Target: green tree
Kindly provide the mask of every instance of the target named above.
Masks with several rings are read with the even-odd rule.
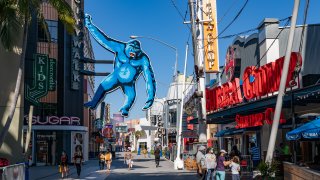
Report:
[[[38,22],[42,24],[48,35],[47,25],[44,18],[41,8],[42,0],[0,0],[0,41],[4,48],[9,51],[12,51],[14,46],[16,43],[17,32],[21,34],[21,29],[23,34],[22,45],[22,50],[19,64],[19,68],[17,77],[16,84],[13,96],[13,102],[9,110],[9,114],[6,122],[3,129],[0,133],[0,149],[12,122],[16,107],[22,81],[22,75],[24,71],[25,56],[28,36],[29,25],[33,17],[37,18]],[[58,16],[60,21],[63,22],[68,32],[72,33],[74,29],[75,21],[73,17],[73,12],[71,8],[65,0],[47,0],[47,2],[53,6],[57,11],[59,15]]]

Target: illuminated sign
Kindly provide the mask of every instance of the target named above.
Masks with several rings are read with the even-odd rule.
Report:
[[[43,119],[39,116],[33,116],[32,120],[32,124],[35,125],[71,125],[80,126],[80,118],[78,117],[69,117],[65,116],[61,117],[53,116],[48,116]],[[27,120],[29,119],[27,114],[24,116],[26,124],[30,121]]]
[[[128,130],[127,126],[116,126],[115,129],[115,131],[120,133],[124,133],[128,132]]]
[[[260,113],[247,115],[242,116],[240,115],[236,115],[236,119],[235,120],[237,124],[235,127],[236,128],[244,128],[261,126],[265,123],[264,122],[270,125],[272,124],[273,120],[272,118],[274,113],[274,109],[272,108],[267,108],[265,112],[264,113]],[[280,123],[281,124],[287,123],[286,122],[286,120],[284,118],[282,113],[281,112]]]
[[[203,7],[204,9],[203,14],[203,18],[205,21],[203,24],[204,33],[204,37],[205,67],[205,71],[208,73],[214,73],[219,72],[219,56],[218,52],[217,25],[217,18],[216,12],[217,14],[216,5],[216,0],[203,0]],[[207,20],[212,20],[208,22]]]
[[[211,112],[215,110],[236,104],[241,103],[243,99],[241,93],[240,87],[240,83],[238,78],[236,78],[232,81],[226,83],[221,86],[213,88],[214,89],[206,89],[206,106],[207,112]]]
[[[74,15],[76,22],[75,30],[75,34],[72,39],[72,43],[71,72],[71,89],[75,90],[79,90],[80,86],[80,59],[82,59],[83,55],[83,24],[81,19],[83,15],[82,11],[80,10],[81,8],[81,0],[74,0],[73,11],[74,11]]]
[[[243,76],[243,94],[245,98],[249,100],[255,98],[265,96],[269,93],[273,93],[279,90],[280,81],[284,59],[284,57],[282,57],[273,62],[269,63],[263,66],[256,68],[254,66],[250,66],[245,69]],[[236,78],[230,82],[225,83],[221,86],[213,88],[206,88],[206,108],[208,113],[212,113],[214,111],[218,109],[223,108],[237,104],[241,103],[243,100],[239,80],[240,79]],[[292,51],[291,56],[286,87],[290,87],[288,83],[292,80],[295,69],[297,62],[302,63],[302,59],[300,54]]]
[[[51,58],[48,58],[48,55],[44,54],[35,54],[34,57],[32,81],[32,86],[31,86],[27,83],[26,82],[25,95],[25,99],[32,103],[33,104],[39,106],[40,102],[39,101],[40,98],[46,96],[48,93],[48,91],[54,91],[56,87],[56,60]]]
[[[102,135],[107,138],[112,138],[113,136],[113,125],[109,124],[105,126],[102,130]]]
[[[251,99],[267,95],[268,93],[272,93],[278,91],[280,85],[280,81],[284,62],[284,57],[282,57],[273,62],[269,63],[263,66],[256,68],[254,66],[250,66],[245,69],[243,76],[243,89],[244,95],[247,99]],[[291,55],[289,69],[287,78],[286,87],[290,87],[288,83],[292,80],[296,65],[298,61],[302,65],[302,59],[299,53],[292,52]],[[250,83],[250,77],[254,77],[254,81]]]

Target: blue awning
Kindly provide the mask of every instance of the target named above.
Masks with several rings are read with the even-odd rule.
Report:
[[[286,136],[287,140],[297,140],[302,138],[307,139],[315,139],[320,138],[320,117],[318,117],[318,118],[299,127],[287,133]]]
[[[246,131],[256,131],[260,129],[260,127],[252,127],[248,128],[240,128],[242,129],[231,128],[224,130],[222,130],[216,133],[215,136],[216,137],[222,137],[230,135],[240,134]]]

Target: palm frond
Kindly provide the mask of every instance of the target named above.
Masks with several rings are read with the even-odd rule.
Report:
[[[75,20],[74,17],[72,8],[69,5],[65,0],[48,0],[48,1],[57,11],[59,15],[59,18],[65,26],[68,32],[70,33],[74,33]]]
[[[0,2],[1,9],[0,18],[0,41],[1,43],[5,49],[11,51],[16,42],[18,36],[17,35],[22,28],[20,19],[17,13],[17,6],[14,4],[9,4],[8,2],[6,3],[2,1],[3,2]]]

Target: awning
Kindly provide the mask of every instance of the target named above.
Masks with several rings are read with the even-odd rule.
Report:
[[[297,140],[302,138],[307,139],[315,139],[320,138],[320,117],[318,117],[318,118],[299,127],[287,133],[286,136],[287,140]]]
[[[157,130],[157,127],[151,126],[141,126],[141,129],[144,130],[151,130],[149,131]]]
[[[260,127],[251,127],[249,128],[242,128],[240,129],[232,128],[224,130],[222,130],[216,133],[215,137],[222,137],[230,135],[240,134],[247,131],[256,131],[260,129]]]

